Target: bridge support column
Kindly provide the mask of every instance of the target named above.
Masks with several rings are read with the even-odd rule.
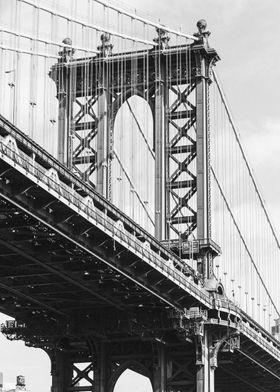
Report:
[[[162,81],[159,81],[156,89],[155,100],[155,161],[156,159],[155,167],[155,237],[159,240],[165,240],[165,227],[166,223],[165,214],[165,147],[164,121],[163,119],[164,113],[164,86]]]
[[[94,376],[94,391],[97,392],[107,392],[107,383],[106,354],[106,350],[104,342],[103,344],[101,343],[99,348],[99,352],[97,360],[97,364]]]
[[[165,392],[167,391],[166,386],[166,373],[167,369],[166,362],[166,354],[164,348],[165,347],[159,347],[158,350],[158,354],[156,362],[154,366],[153,379],[153,392]]]
[[[197,367],[196,378],[196,392],[215,392],[215,367],[211,361],[212,347],[212,337],[209,331],[205,330],[203,336],[197,336],[196,347],[196,363]]]
[[[104,345],[100,344],[98,348],[94,353],[90,352],[85,352],[82,356],[78,353],[71,353],[71,355],[67,352],[59,350],[54,350],[48,353],[51,360],[51,367],[52,383],[51,392],[78,392],[82,390],[86,392],[108,392],[108,381],[110,374],[109,369],[107,369],[108,364],[106,360],[106,353]]]
[[[67,96],[65,91],[62,91],[58,93],[59,106],[58,113],[58,135],[57,154],[57,158],[62,164],[66,164],[67,160],[66,155],[66,139],[67,141],[66,132],[66,126],[67,120],[66,116]]]
[[[196,119],[197,129],[197,235],[199,239],[210,238],[210,222],[209,220],[210,216],[209,209],[210,211],[209,186],[209,160],[208,131],[207,115],[208,109],[207,101],[208,87],[207,82],[204,77],[199,76],[196,87],[196,105],[197,115]],[[205,75],[205,58],[200,58],[201,73]]]
[[[197,240],[204,241],[211,238],[211,208],[210,167],[210,134],[209,111],[209,85],[211,81],[211,69],[213,65],[219,58],[216,53],[209,48],[208,39],[210,32],[206,31],[207,24],[205,20],[200,20],[197,24],[199,32],[196,34],[200,40],[194,44],[193,48],[195,56],[196,66],[195,70],[196,88],[196,137],[197,159]],[[212,252],[205,252],[198,258],[198,270],[204,279],[213,279],[213,258]]]
[[[108,167],[108,126],[107,115],[108,99],[107,95],[108,91],[106,87],[104,81],[103,86],[100,86],[100,93],[98,101],[98,116],[99,122],[98,122],[97,145],[97,170],[96,189],[102,196],[107,197]]]
[[[64,47],[62,51],[58,53],[60,54],[59,63],[60,65],[57,71],[51,71],[51,76],[53,79],[58,81],[57,86],[57,97],[59,102],[58,117],[58,128],[57,151],[57,158],[61,163],[71,167],[72,163],[71,157],[72,151],[72,142],[70,132],[72,111],[73,91],[73,87],[75,84],[75,72],[71,69],[66,67],[66,64],[73,58],[74,50],[71,48],[72,42],[70,38],[63,39],[64,44],[69,46]],[[50,120],[55,122],[55,119]],[[58,74],[54,74],[58,71]]]
[[[69,387],[71,386],[71,382],[73,374],[72,367],[67,354],[62,351],[55,350],[50,356],[51,360],[51,369],[52,381],[51,392],[67,392]]]
[[[110,39],[110,35],[106,34],[102,34],[101,39],[102,45],[98,47],[103,58],[99,65],[98,80],[99,95],[98,100],[98,122],[97,145],[97,156],[96,161],[97,167],[96,190],[103,196],[107,198],[109,197],[109,180],[110,182],[109,174],[110,156],[109,152],[110,148],[109,111],[109,103],[110,99],[109,94],[109,85],[110,81],[109,79],[108,64],[106,60],[112,49],[112,44],[109,43]]]
[[[159,240],[166,240],[166,188],[167,168],[166,159],[167,137],[167,125],[166,121],[167,105],[168,96],[166,91],[166,74],[165,59],[162,54],[156,53],[154,58],[155,64],[155,100],[154,123],[155,153],[155,237]],[[157,44],[154,49],[160,51],[167,44],[169,39],[164,30],[158,29],[158,38],[154,40]]]

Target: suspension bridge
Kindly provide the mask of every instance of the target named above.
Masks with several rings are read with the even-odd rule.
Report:
[[[23,340],[28,346],[41,348],[48,353],[51,362],[52,392],[85,391],[112,392],[119,377],[127,368],[150,378],[154,392],[280,391],[280,343],[277,338],[279,313],[279,242],[244,151],[216,72],[220,58],[211,45],[206,20],[199,20],[195,34],[174,30],[123,6],[102,0],[61,1],[37,0],[12,0],[2,16],[0,34],[0,311],[14,318],[2,326],[2,332],[9,340]]]

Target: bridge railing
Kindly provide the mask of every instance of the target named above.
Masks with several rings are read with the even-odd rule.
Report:
[[[140,237],[149,242],[152,247],[166,259],[172,258],[173,264],[182,270],[186,270],[190,275],[194,274],[194,270],[189,266],[182,262],[180,258],[170,251],[153,237],[152,235],[135,223],[132,219],[110,203],[90,186],[75,175],[66,167],[24,133],[21,131],[2,116],[0,114],[0,125],[3,129],[5,135],[11,135],[16,141],[18,145],[18,153],[22,155],[24,159],[30,159],[30,155],[35,155],[37,160],[43,161],[45,166],[39,165],[41,170],[46,170],[45,167],[54,168],[57,173],[59,173],[60,182],[70,187],[72,192],[74,188],[80,190],[88,195],[109,214],[112,215],[123,222],[128,229],[128,232],[133,232],[136,236]],[[31,165],[37,165],[37,161],[32,159],[30,162]],[[80,196],[80,195],[77,191],[77,195]]]
[[[163,258],[144,244],[132,234],[128,232],[123,228],[118,228],[114,220],[94,207],[92,209],[86,201],[85,203],[85,198],[78,194],[73,188],[54,178],[49,175],[49,171],[33,159],[21,151],[17,151],[14,145],[7,144],[7,139],[0,137],[0,157],[10,164],[13,169],[17,170],[34,182],[34,186],[40,185],[42,188],[51,193],[59,200],[88,220],[95,226],[108,233],[113,240],[117,241],[140,258],[179,286],[209,308],[214,306],[213,300],[201,287],[196,285],[192,282],[191,277],[187,277],[183,272],[176,269],[174,265],[170,264],[167,260],[163,261]],[[254,341],[265,350],[270,353],[276,358],[280,358],[280,344],[250,317],[230,301],[225,299],[219,299],[220,306],[223,310],[237,314],[242,321],[240,325],[240,332],[244,333],[248,338]]]
[[[5,156],[11,160],[11,165],[19,168],[34,181],[34,186],[39,184],[46,190],[54,195],[60,201],[67,205],[89,221],[95,226],[106,232],[116,241],[125,246],[126,249],[131,250],[141,259],[160,272],[179,286],[189,292],[196,298],[209,307],[211,306],[212,302],[207,292],[203,290],[201,286],[197,286],[193,281],[193,277],[188,266],[178,265],[177,258],[170,254],[169,260],[165,260],[148,246],[126,230],[119,229],[116,225],[117,222],[112,219],[103,212],[99,211],[96,207],[91,208],[82,196],[71,187],[59,180],[59,177],[50,175],[49,170],[43,167],[31,157],[18,150],[15,146],[8,146],[6,138],[0,137],[0,153],[2,158]],[[181,272],[178,267],[184,269]]]

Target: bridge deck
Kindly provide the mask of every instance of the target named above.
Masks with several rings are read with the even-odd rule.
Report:
[[[21,132],[1,117],[0,122],[0,185],[1,277],[0,289],[1,297],[0,309],[28,325],[28,329],[19,327],[17,333],[33,344],[40,345],[39,336],[43,333],[45,337],[44,345],[53,344],[53,339],[62,336],[71,319],[71,333],[75,335],[86,330],[106,340],[117,338],[128,339],[141,336],[144,329],[146,339],[164,339],[167,345],[181,344],[174,330],[173,321],[170,317],[170,309],[174,308],[180,311],[191,306],[198,306],[208,309],[209,317],[208,323],[211,327],[236,330],[241,334],[242,346],[236,356],[238,362],[240,354],[247,366],[257,366],[251,359],[259,356],[258,364],[266,363],[264,371],[279,383],[278,362],[280,358],[280,344],[268,333],[231,302],[217,297],[215,301],[203,288],[196,284],[194,272],[177,257],[167,250],[151,236],[75,176]],[[44,330],[35,330],[42,318],[46,320]],[[233,372],[224,366],[226,374]],[[59,177],[55,176],[51,169],[55,169]],[[16,146],[10,137],[16,139]],[[90,203],[88,196],[92,199],[94,205]]]

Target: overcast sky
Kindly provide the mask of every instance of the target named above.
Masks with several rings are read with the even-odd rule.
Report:
[[[277,230],[279,232],[280,209],[279,205],[280,191],[279,179],[280,167],[280,69],[279,65],[280,55],[279,40],[280,0],[193,0],[130,0],[129,6],[141,9],[154,16],[158,16],[161,22],[171,27],[182,27],[182,31],[189,33],[196,31],[196,21],[201,18],[205,18],[208,23],[208,28],[211,32],[210,42],[222,58],[216,68],[219,75],[239,130],[244,145],[252,165],[263,195]],[[0,335],[0,348],[1,352],[0,369],[4,374],[4,380],[13,384],[17,374],[25,374],[30,392],[50,392],[50,366],[47,356],[39,350],[25,348],[23,343],[7,342],[4,337]],[[134,382],[133,391],[146,392],[143,384],[139,381],[136,388]],[[132,388],[127,385],[119,385],[119,391],[130,392]],[[123,378],[123,384],[134,381],[133,377]],[[7,318],[3,314],[1,322]],[[1,6],[6,6],[3,1]]]

